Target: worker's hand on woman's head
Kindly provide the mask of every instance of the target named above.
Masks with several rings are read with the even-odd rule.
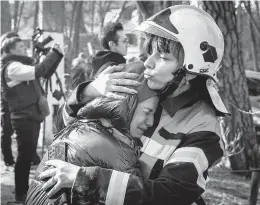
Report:
[[[125,87],[127,86],[131,86],[136,87],[140,85],[140,82],[136,80],[139,76],[139,74],[126,72],[123,72],[124,68],[124,65],[119,65],[117,66],[111,66],[107,68],[99,74],[97,78],[91,83],[91,86],[101,95],[118,99],[122,99],[125,97],[124,96],[117,93],[122,93],[135,94],[138,92],[133,88]]]
[[[63,188],[72,188],[73,184],[75,180],[80,167],[60,160],[50,160],[46,162],[45,163],[46,166],[50,166],[50,168],[42,172],[39,177],[41,181],[47,178],[49,178],[50,179],[46,182],[45,182],[42,188],[44,191],[48,191],[48,197],[52,196],[56,193]]]

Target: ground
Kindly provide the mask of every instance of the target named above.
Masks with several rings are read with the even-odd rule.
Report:
[[[210,180],[207,185],[207,190],[203,196],[205,200],[207,205],[247,205],[248,198],[249,194],[250,180],[244,178],[244,177],[234,174],[232,174],[224,168],[217,167],[210,170]],[[14,174],[13,170],[5,171],[4,168],[4,164],[1,157],[0,165],[1,167],[1,205],[14,205]],[[36,166],[32,167],[30,177],[33,177]],[[16,151],[16,144],[13,138],[13,150]],[[41,154],[41,148],[39,148],[37,153]],[[260,193],[258,199],[258,204],[260,205]]]

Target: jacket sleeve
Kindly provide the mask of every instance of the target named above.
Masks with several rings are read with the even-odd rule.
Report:
[[[63,116],[74,117],[74,119],[77,115],[77,113],[81,107],[82,108],[86,103],[87,102],[83,102],[81,98],[81,94],[83,90],[91,81],[87,81],[85,82],[80,84],[74,89],[69,97],[66,102],[64,111]],[[64,121],[66,121],[65,118]]]
[[[35,77],[37,78],[41,77],[46,78],[52,77],[51,76],[56,70],[63,56],[58,50],[54,49],[51,50],[46,56],[43,61],[35,66]]]
[[[23,64],[19,62],[12,62],[7,66],[6,70],[8,76],[11,80],[26,81],[34,80],[35,78],[35,66],[27,65]]]
[[[90,200],[99,201],[100,204],[111,205],[145,204],[150,205],[162,204],[167,205],[173,205],[175,202],[179,205],[189,205],[198,199],[200,195],[204,192],[206,183],[208,179],[208,169],[215,165],[220,160],[223,155],[223,145],[219,136],[211,132],[197,132],[185,136],[185,138],[169,159],[165,162],[162,170],[157,178],[153,180],[142,180],[142,178],[113,170],[105,169],[98,167],[93,167],[81,168],[78,173],[73,185],[71,198],[72,204],[83,204]]]

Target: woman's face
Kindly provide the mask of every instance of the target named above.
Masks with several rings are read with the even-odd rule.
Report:
[[[166,84],[172,80],[174,76],[172,74],[178,70],[180,66],[177,59],[170,53],[160,53],[154,49],[150,55],[148,55],[148,57],[144,64],[146,68],[144,72],[144,76],[147,80],[148,87],[154,90],[158,90],[164,88]]]
[[[145,131],[150,127],[153,125],[155,111],[158,104],[159,99],[156,95],[155,97],[150,98],[142,102],[138,103],[137,107],[133,116],[130,126],[130,135],[133,137],[137,138],[141,138],[144,132]]]

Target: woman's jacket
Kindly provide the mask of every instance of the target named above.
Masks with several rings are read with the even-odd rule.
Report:
[[[39,180],[39,174],[48,167],[44,167],[44,162],[50,159],[60,159],[79,166],[90,167],[94,167],[99,166],[105,168],[112,169],[135,175],[140,176],[137,160],[140,146],[141,146],[141,142],[133,139],[122,134],[114,128],[107,128],[98,120],[75,120],[72,124],[61,131],[56,137],[53,143],[49,146],[48,151],[45,155],[36,172],[35,177],[32,181],[27,194],[26,205],[70,204],[70,200],[71,194],[69,189],[64,189],[49,200],[46,193],[40,189],[42,188],[43,182]],[[97,199],[91,197],[85,200],[90,204],[97,204],[104,199],[101,198]]]

